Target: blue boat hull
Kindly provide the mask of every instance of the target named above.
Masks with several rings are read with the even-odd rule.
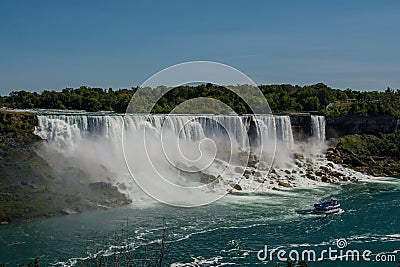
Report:
[[[314,213],[321,214],[330,214],[337,213],[341,211],[341,206],[340,202],[335,199],[330,201],[318,203],[319,204],[314,204]]]

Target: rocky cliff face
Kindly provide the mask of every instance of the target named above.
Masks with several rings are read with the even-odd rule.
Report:
[[[308,139],[312,134],[311,119],[311,115],[309,114],[302,114],[298,113],[300,114],[289,114],[292,128],[293,136],[293,138],[298,141],[304,141]]]
[[[337,117],[333,116],[326,116],[326,128],[325,130],[327,139],[342,137],[342,136],[354,134],[369,134],[392,133],[399,129],[400,129],[400,118],[388,115],[376,116],[350,115],[346,116]],[[305,141],[312,135],[311,124],[311,114],[290,114],[290,116],[294,139],[300,141]]]
[[[8,111],[0,111],[0,221],[15,222],[66,214],[89,210],[105,209],[130,203],[126,196],[119,192],[116,187],[102,183],[103,187],[97,187],[85,182],[59,174],[41,157],[36,152],[43,141],[33,133],[37,120],[36,114],[29,113]]]
[[[328,116],[326,118],[326,134],[327,138],[335,138],[340,137],[345,135],[356,134],[369,134],[388,133],[392,133],[396,131],[399,127],[400,122],[400,118],[392,116],[371,116],[353,115],[348,116],[344,116],[340,117]]]

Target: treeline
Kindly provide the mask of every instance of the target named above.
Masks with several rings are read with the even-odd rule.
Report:
[[[268,102],[273,113],[296,112],[315,112],[330,115],[358,114],[365,115],[400,115],[400,89],[394,90],[388,88],[383,92],[364,92],[347,89],[345,90],[333,89],[322,83],[313,85],[303,86],[285,84],[279,85],[264,85],[258,86]],[[125,112],[132,97],[138,88],[123,89],[115,90],[111,89],[93,88],[83,86],[77,89],[67,88],[60,91],[54,91],[46,90],[40,93],[25,91],[13,91],[7,96],[0,97],[0,105],[10,108],[31,109],[35,108],[48,109],[70,109],[92,111],[108,111]],[[209,84],[202,84],[197,86],[180,86],[164,94],[168,88],[161,86],[154,89],[148,88],[141,90],[140,98],[134,104],[134,109],[146,111],[151,102],[163,95],[152,109],[152,113],[169,113],[178,105],[188,100],[200,97],[218,99],[240,114],[252,113],[248,105],[236,94],[226,88]],[[253,102],[257,102],[256,96],[252,96],[248,86],[235,86],[236,91],[251,98]],[[213,106],[218,101],[210,101],[209,111],[219,111],[221,107]],[[193,114],[197,110],[204,112],[204,104],[202,107],[192,106],[190,110]]]
[[[83,86],[77,89],[66,88],[60,91],[46,90],[40,93],[25,91],[12,91],[9,95],[2,98],[3,105],[10,108],[31,109],[35,108],[46,109],[68,109],[92,111],[116,111],[121,112],[125,110],[132,96],[136,89],[123,89],[116,91],[112,89],[105,90],[101,88],[92,88]]]

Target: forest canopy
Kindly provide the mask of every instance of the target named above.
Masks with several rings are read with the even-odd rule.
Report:
[[[374,91],[370,92],[362,91],[333,89],[322,83],[313,85],[301,86],[288,84],[274,85],[260,85],[259,87],[273,113],[300,112],[311,112],[336,116],[352,114],[367,115],[400,115],[400,89],[395,90],[388,88],[382,92]],[[65,109],[84,110],[93,112],[98,111],[106,111],[125,112],[132,97],[138,88],[113,90],[112,88],[106,89],[82,86],[76,89],[66,88],[60,91],[46,90],[40,93],[27,91],[13,91],[7,96],[0,97],[0,103],[3,107],[23,109]],[[141,98],[134,103],[134,110],[146,110],[151,102],[163,95],[152,108],[152,113],[169,113],[178,105],[188,100],[200,97],[220,100],[239,114],[247,114],[252,112],[248,105],[236,94],[227,88],[210,84],[202,84],[195,86],[182,86],[171,89],[168,93],[164,94],[169,89],[163,86],[155,88],[147,88],[141,89]],[[249,86],[244,85],[234,87],[245,96],[249,91]],[[253,97],[252,101],[262,103],[257,97]],[[197,107],[191,109],[192,113],[196,112]],[[210,110],[219,110],[219,106],[214,109],[210,106]],[[216,101],[210,101],[211,106]]]

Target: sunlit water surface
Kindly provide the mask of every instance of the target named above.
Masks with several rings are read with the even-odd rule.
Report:
[[[150,250],[156,248],[163,233],[163,220],[166,224],[166,249],[165,262],[167,266],[220,266],[228,264],[240,266],[253,266],[257,265],[272,266],[279,261],[263,262],[257,258],[257,252],[267,244],[269,248],[296,249],[300,251],[311,248],[320,251],[329,247],[336,248],[336,240],[343,237],[348,243],[347,249],[372,250],[374,254],[382,252],[395,254],[400,248],[400,184],[398,179],[389,179],[386,181],[350,184],[342,186],[330,186],[309,190],[297,190],[273,194],[249,195],[230,195],[215,203],[200,208],[176,208],[159,204],[128,206],[100,212],[90,212],[31,222],[30,223],[5,225],[0,227],[0,261],[10,266],[28,262],[38,256],[44,266],[55,265],[72,265],[81,266],[80,261],[87,254],[112,254],[112,245],[118,245],[116,240],[128,241],[135,249],[138,258],[146,247]],[[309,213],[313,203],[330,198],[336,195],[342,202],[344,213],[331,216],[316,216]],[[376,262],[367,263],[338,261],[333,262],[326,258],[322,263],[310,263],[309,266],[377,266]],[[378,263],[378,266],[397,266],[397,263]]]

